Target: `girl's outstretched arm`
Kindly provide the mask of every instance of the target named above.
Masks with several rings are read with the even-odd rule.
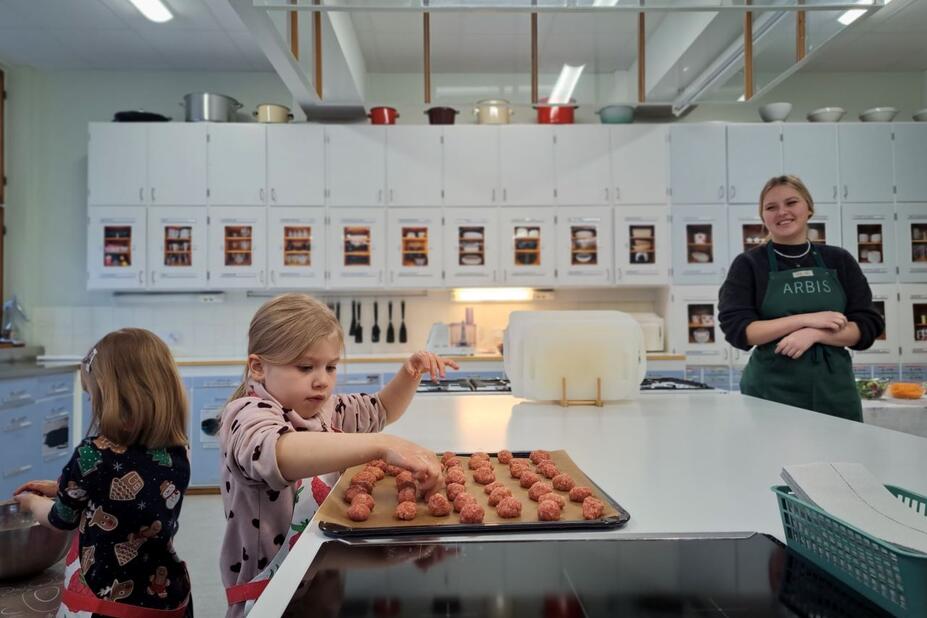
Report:
[[[423,373],[428,373],[433,381],[445,377],[445,367],[459,369],[459,365],[452,360],[443,358],[431,352],[425,351],[418,351],[413,354],[403,365],[399,372],[393,378],[379,393],[379,398],[386,411],[387,423],[392,423],[399,419],[407,408],[415,393]]]

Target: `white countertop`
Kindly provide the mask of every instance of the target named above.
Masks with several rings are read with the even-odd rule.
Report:
[[[822,461],[860,461],[885,482],[927,495],[927,439],[863,424],[855,423],[734,393],[692,397],[682,394],[650,395],[634,401],[605,406],[561,408],[557,405],[528,402],[509,396],[432,395],[416,398],[402,419],[387,430],[438,451],[566,449],[579,467],[631,514],[631,521],[620,530],[590,533],[556,533],[557,537],[585,538],[606,535],[675,535],[689,533],[752,531],[768,533],[785,540],[772,485],[783,484],[778,475],[784,465]],[[259,616],[280,616],[322,542],[329,540],[313,525],[305,532],[254,608]],[[550,538],[552,533],[514,536],[519,539]],[[490,539],[514,538],[509,535],[489,535]],[[472,537],[447,537],[457,541]]]

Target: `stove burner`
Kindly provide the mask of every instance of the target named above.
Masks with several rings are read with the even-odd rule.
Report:
[[[715,390],[706,384],[698,382],[676,378],[666,377],[657,377],[655,378],[645,378],[641,383],[641,391],[669,391],[686,390],[690,391],[695,390]]]

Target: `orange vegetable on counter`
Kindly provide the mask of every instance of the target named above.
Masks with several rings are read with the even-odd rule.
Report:
[[[888,388],[890,396],[902,399],[918,399],[924,396],[925,392],[925,388],[921,384],[897,382],[898,383],[892,383]]]

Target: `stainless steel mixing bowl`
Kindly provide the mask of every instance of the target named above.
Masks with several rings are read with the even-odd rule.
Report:
[[[23,577],[40,572],[59,561],[66,553],[69,546],[71,537],[70,533],[48,529],[38,524],[30,513],[21,511],[16,501],[2,501],[0,505],[0,579]]]

